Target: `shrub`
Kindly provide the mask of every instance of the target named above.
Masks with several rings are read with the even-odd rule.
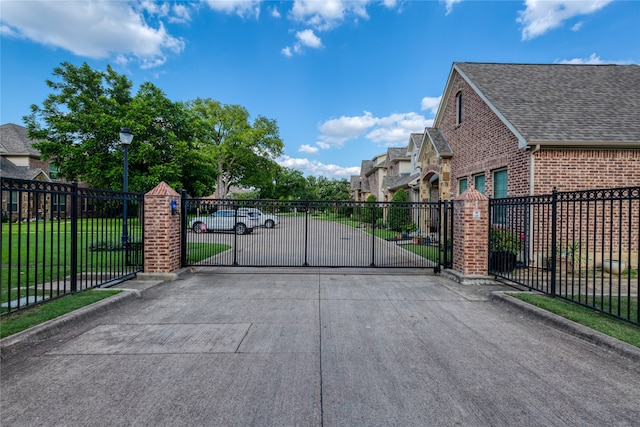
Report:
[[[399,189],[394,195],[392,199],[392,203],[389,208],[388,221],[389,228],[394,231],[401,232],[410,222],[410,211],[408,202],[409,198],[408,193],[403,189]]]
[[[519,234],[510,230],[506,230],[496,226],[493,226],[491,230],[490,241],[490,251],[495,253],[500,252],[516,255],[520,253],[524,246],[525,237],[524,234]]]

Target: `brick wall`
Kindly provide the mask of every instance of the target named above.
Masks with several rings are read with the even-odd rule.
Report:
[[[474,189],[469,189],[454,200],[453,237],[453,269],[464,276],[487,276],[488,267],[488,198]]]
[[[163,182],[145,195],[144,201],[145,205],[144,212],[145,235],[144,244],[144,273],[169,273],[179,269],[181,254],[180,195]],[[173,200],[177,203],[178,210],[176,214],[172,216],[170,207]]]
[[[459,75],[453,79],[451,95],[442,106],[444,113],[439,128],[451,147],[454,155],[451,164],[450,184],[452,193],[458,194],[458,180],[467,176],[469,184],[473,184],[473,175],[485,174],[486,196],[493,197],[493,171],[508,168],[508,196],[528,195],[530,170],[529,153],[518,147],[518,139]],[[463,105],[462,123],[456,125],[456,97],[457,93],[462,93]]]
[[[620,150],[567,149],[563,150],[542,150],[535,154],[535,194],[550,194],[555,186],[560,191],[569,191],[636,186],[640,186],[640,150]]]

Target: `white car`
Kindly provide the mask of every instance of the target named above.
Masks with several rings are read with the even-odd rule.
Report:
[[[201,233],[213,231],[233,231],[239,235],[251,233],[255,227],[259,226],[259,222],[257,216],[252,216],[247,213],[237,212],[234,210],[220,210],[208,216],[201,216],[192,219],[189,224],[189,228],[195,233]]]
[[[279,224],[280,220],[278,216],[264,213],[256,208],[239,208],[238,210],[239,214],[240,212],[248,214],[252,216],[257,217],[259,225],[268,228],[272,228]]]

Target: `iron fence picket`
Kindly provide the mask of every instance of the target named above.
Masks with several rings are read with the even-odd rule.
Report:
[[[109,245],[109,239],[120,237],[121,214],[125,195],[118,191],[81,188],[75,183],[58,183],[2,178],[1,183],[2,203],[2,219],[0,256],[2,260],[0,271],[0,313],[4,315],[19,310],[75,292],[117,282],[142,270],[143,195],[139,193],[129,193],[125,196],[134,212],[138,213],[137,226],[130,226],[131,236],[137,245],[131,246]]]
[[[409,203],[334,201],[313,200],[295,201],[267,200],[235,200],[199,198],[190,198],[183,194],[183,250],[183,265],[214,266],[311,267],[388,267],[392,268],[411,267],[439,269],[442,261],[448,257],[441,255],[441,243],[448,239],[440,239],[443,213],[442,203]],[[199,223],[205,223],[209,215],[219,210],[230,210],[238,212],[247,207],[277,217],[280,223],[274,228],[256,227],[253,232],[240,236],[231,231],[202,233]],[[415,224],[415,229],[403,238],[395,238],[395,231],[388,230],[385,226],[393,216],[393,211],[398,217],[406,218],[404,225]],[[202,252],[215,243],[229,245],[228,249],[219,254]],[[432,254],[433,261],[423,255],[429,250]]]
[[[635,324],[640,324],[640,280],[638,272],[638,255],[640,251],[640,187],[561,192],[555,191],[549,195],[495,199],[489,201],[491,229],[498,227],[509,233],[524,233],[524,250],[519,254],[514,268],[503,271],[490,263],[489,268],[490,274],[541,292],[577,303]],[[619,264],[624,261],[627,270],[615,275],[606,263],[613,264],[614,260]],[[493,220],[497,217],[508,217],[508,221],[499,224]],[[490,232],[490,260],[495,238]]]

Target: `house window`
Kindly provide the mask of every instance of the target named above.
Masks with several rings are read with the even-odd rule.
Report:
[[[18,212],[18,207],[19,193],[16,191],[9,192],[8,208],[9,212]]]
[[[498,170],[493,173],[493,198],[507,198],[507,169],[502,170]]]
[[[82,212],[93,212],[95,211],[95,207],[92,199],[83,199],[81,203],[81,208]]]
[[[498,198],[507,198],[507,169],[502,170],[498,170],[493,173],[493,197],[497,199]],[[493,215],[493,224],[507,224],[507,213],[506,206],[499,206],[494,210]]]
[[[56,164],[51,163],[49,166],[49,177],[53,180],[55,180],[59,178],[59,169]]]
[[[462,121],[462,110],[463,106],[462,101],[462,94],[460,91],[456,96],[456,125],[460,125]]]
[[[55,212],[66,212],[66,201],[67,199],[65,195],[53,194],[52,197],[52,211]]]
[[[463,192],[467,190],[468,186],[468,182],[467,178],[461,178],[463,179],[459,179],[458,184],[459,189],[458,194],[462,194]]]
[[[483,194],[486,194],[485,189],[485,176],[484,174],[474,175],[474,186],[476,190]]]

